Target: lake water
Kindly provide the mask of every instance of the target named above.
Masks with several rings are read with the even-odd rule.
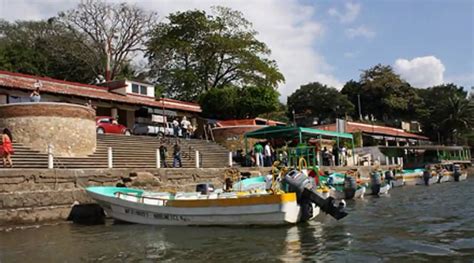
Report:
[[[471,174],[467,181],[456,183],[448,183],[429,186],[409,186],[392,189],[390,195],[381,197],[370,197],[348,202],[349,216],[339,222],[325,216],[318,216],[317,220],[308,224],[294,226],[273,228],[243,227],[162,227],[126,224],[115,224],[110,220],[106,225],[88,226],[65,224],[18,229],[0,232],[0,262],[263,262],[474,262],[474,178]]]

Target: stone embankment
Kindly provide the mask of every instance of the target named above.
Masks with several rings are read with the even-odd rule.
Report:
[[[20,224],[33,224],[51,221],[66,220],[73,204],[85,204],[94,202],[87,195],[84,189],[89,186],[115,186],[119,184],[151,190],[168,191],[194,191],[197,183],[211,183],[218,187],[223,184],[225,175],[247,171],[258,175],[258,170],[223,168],[207,168],[203,169],[189,168],[179,169],[98,169],[50,170],[46,169],[34,170],[22,169],[0,170],[0,226]],[[269,168],[263,169],[268,172]]]
[[[134,187],[158,191],[194,191],[197,183],[211,183],[218,187],[222,186],[226,176],[233,176],[247,173],[251,176],[270,173],[271,167],[264,168],[219,168],[141,169],[18,169],[10,169],[0,170],[0,226],[44,223],[54,221],[66,220],[74,204],[85,204],[94,203],[85,192],[85,188],[89,186],[114,186],[122,184],[128,187]],[[369,167],[358,168],[364,176],[369,171]],[[331,170],[346,170],[352,167],[345,167]]]

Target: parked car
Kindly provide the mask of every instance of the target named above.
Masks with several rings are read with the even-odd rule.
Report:
[[[167,136],[173,136],[174,134],[173,130],[172,123],[169,122],[165,124],[162,123],[158,124],[149,124],[139,123],[135,124],[133,130],[133,134],[138,135],[151,135],[160,137]],[[181,128],[178,132],[178,136],[182,138],[182,133]]]
[[[131,136],[131,131],[125,126],[118,123],[117,120],[112,117],[108,116],[99,116],[97,117],[96,118],[96,128],[97,134],[123,134],[127,136]]]

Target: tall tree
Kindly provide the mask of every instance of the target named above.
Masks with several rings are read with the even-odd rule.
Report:
[[[168,96],[185,100],[195,100],[201,94],[214,88],[256,86],[274,89],[285,79],[278,69],[275,61],[269,59],[270,51],[267,46],[256,38],[257,33],[252,28],[251,23],[244,18],[241,12],[236,11],[223,7],[215,7],[210,15],[203,11],[197,10],[173,13],[168,18],[169,22],[160,23],[151,34],[151,38],[147,45],[148,49],[147,55],[151,68],[150,75],[163,86]]]
[[[250,86],[242,88],[232,86],[228,86],[217,89],[212,89],[207,92],[202,94],[199,98],[199,104],[201,105],[203,117],[204,116],[217,119],[231,119],[254,118],[262,114],[271,112],[277,110],[279,93],[275,90],[264,87],[258,87]]]
[[[75,41],[73,36],[70,31],[60,25],[50,21],[19,21],[12,23],[5,21],[0,21],[0,69],[21,73],[45,76],[66,80],[89,83],[96,77],[90,65],[79,58],[82,51]]]
[[[362,116],[372,115],[378,120],[390,124],[395,124],[404,119],[410,119],[416,109],[412,106],[419,103],[419,99],[414,89],[398,75],[394,73],[393,69],[389,66],[379,64],[371,68],[362,72],[359,82],[351,81],[347,82],[341,92],[349,97],[351,101],[354,105],[358,105],[358,96],[360,96]],[[359,116],[356,110],[354,117]]]
[[[298,125],[308,126],[312,125],[314,117],[318,119],[320,124],[334,121],[337,118],[342,117],[353,112],[354,110],[354,106],[348,99],[346,95],[342,94],[336,89],[317,82],[313,82],[302,86],[288,97],[288,104],[289,116],[293,116],[293,111],[298,117],[296,121]]]
[[[132,55],[139,51],[144,51],[143,44],[149,32],[156,22],[156,14],[126,3],[115,4],[101,0],[83,0],[76,8],[63,12],[59,13],[58,22],[62,23],[65,27],[69,28],[75,39],[83,48],[82,60],[86,62],[92,66],[96,74],[101,74],[105,76],[107,80],[113,79],[130,61]]]
[[[443,143],[455,143],[458,139],[471,132],[474,127],[474,101],[467,99],[467,93],[462,88],[452,84],[446,84],[424,89],[417,90],[424,102],[419,105],[417,112],[424,132],[434,141],[439,141]]]

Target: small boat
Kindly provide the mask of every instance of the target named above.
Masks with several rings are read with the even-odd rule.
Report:
[[[301,220],[301,213],[295,193],[271,194],[261,194],[239,193],[235,192],[218,194],[214,193],[204,195],[198,192],[180,193],[175,194],[147,192],[139,189],[110,187],[87,187],[86,192],[103,207],[108,216],[127,222],[156,225],[276,225],[296,223]],[[319,207],[313,207],[313,217],[319,213]]]
[[[291,171],[281,175],[279,182],[284,183],[286,189],[291,187],[292,191],[284,192],[280,189],[275,187],[268,191],[227,192],[215,191],[209,186],[198,185],[195,192],[170,193],[166,192],[149,192],[139,189],[116,187],[87,187],[86,191],[105,211],[111,218],[133,223],[157,225],[271,225],[292,224],[313,219],[319,213],[320,209],[339,220],[347,215],[340,203],[336,203],[334,199],[330,197],[325,199],[312,189],[312,182],[303,172]]]
[[[425,169],[414,169],[412,170],[404,169],[402,172],[403,179],[404,185],[415,185],[417,184],[419,179],[422,178],[424,170]]]
[[[347,196],[347,191],[344,190],[343,186],[330,186],[329,196],[333,197],[335,199],[339,200],[344,199],[348,199],[363,198],[365,193],[366,193],[366,187],[364,186],[357,186],[357,189],[353,195],[354,196]]]
[[[382,184],[379,189],[377,194],[374,194],[373,190],[374,190],[370,184],[366,184],[366,190],[365,194],[368,195],[383,195],[388,194],[388,193],[391,188],[390,184],[386,183],[382,183]]]

